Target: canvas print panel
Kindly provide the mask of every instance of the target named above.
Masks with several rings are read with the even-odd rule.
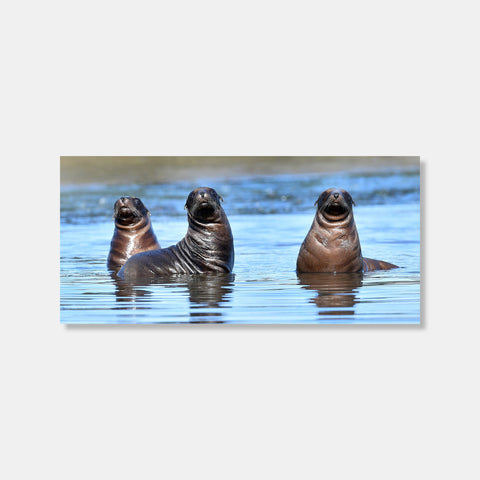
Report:
[[[420,324],[420,157],[61,157],[61,223],[60,298],[61,322],[66,324],[199,323],[278,324]]]

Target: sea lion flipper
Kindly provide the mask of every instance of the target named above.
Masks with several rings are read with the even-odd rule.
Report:
[[[398,266],[385,261],[377,260],[364,257],[363,258],[363,266],[364,264],[363,270],[366,271],[383,270],[387,270],[396,268],[400,268]]]

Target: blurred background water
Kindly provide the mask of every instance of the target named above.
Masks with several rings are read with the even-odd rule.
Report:
[[[130,159],[61,159],[61,213],[60,306],[62,323],[155,323],[210,322],[271,324],[324,323],[411,324],[420,322],[420,175],[418,159],[373,159],[330,161],[313,158],[273,160],[262,168],[262,161],[245,162],[240,159],[211,159],[207,162],[194,158],[182,163],[178,158],[173,163],[160,159],[152,165],[150,159],[142,164]],[[184,206],[188,192],[199,186],[212,186],[224,199],[223,205],[229,219],[235,242],[235,267],[231,275],[206,275],[165,278],[146,285],[126,286],[113,280],[105,267],[114,227],[112,216],[114,203],[119,196],[132,195],[141,198],[151,213],[153,227],[162,248],[177,243],[186,234],[187,222]],[[331,186],[348,190],[356,203],[354,213],[364,255],[399,265],[399,269],[358,274],[318,274],[296,275],[295,264],[299,248],[311,225],[315,211],[314,203],[322,191]]]

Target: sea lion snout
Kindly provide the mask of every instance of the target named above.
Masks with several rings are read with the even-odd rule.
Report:
[[[126,199],[125,197],[121,197],[115,202],[114,207],[114,211],[113,218],[116,219],[125,215],[130,212],[130,209],[126,203]]]
[[[204,190],[202,190],[197,193],[197,198],[200,203],[200,205],[205,205],[214,200],[214,198],[210,191],[208,192]]]
[[[120,197],[117,201],[114,207],[114,210],[115,214],[116,214],[122,211],[124,212],[128,210],[130,210],[129,207],[126,202],[126,197]]]
[[[115,206],[118,206],[118,208],[128,208],[129,203],[132,204],[132,203],[135,198],[136,197],[122,196],[116,202]]]
[[[354,204],[353,200],[350,194],[346,191],[342,189],[335,189],[331,188],[326,190],[320,195],[319,200],[322,199],[322,203],[327,202],[334,202],[336,201],[341,202],[345,202],[348,204]]]

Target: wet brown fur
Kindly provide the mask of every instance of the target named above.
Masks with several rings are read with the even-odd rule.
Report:
[[[107,261],[107,268],[113,272],[118,272],[120,269],[130,257],[138,253],[155,249],[159,249],[160,245],[152,228],[150,217],[150,213],[141,200],[135,197],[128,196],[119,198],[114,205],[114,217],[115,227],[114,232]]]
[[[331,188],[322,192],[315,204],[317,208],[311,228],[301,246],[297,259],[297,272],[355,272],[377,270],[385,270],[398,267],[390,263],[363,257],[360,242],[353,215],[353,200],[349,193],[342,189],[335,189]]]
[[[214,189],[207,187],[200,187],[191,192],[188,197],[185,206],[188,216],[188,228],[185,237],[178,243],[169,247],[152,251],[140,253],[130,258],[119,272],[117,276],[128,281],[144,278],[151,278],[179,274],[204,273],[211,272],[228,273],[232,272],[234,261],[234,252],[233,237],[227,217],[221,205],[221,198]]]

